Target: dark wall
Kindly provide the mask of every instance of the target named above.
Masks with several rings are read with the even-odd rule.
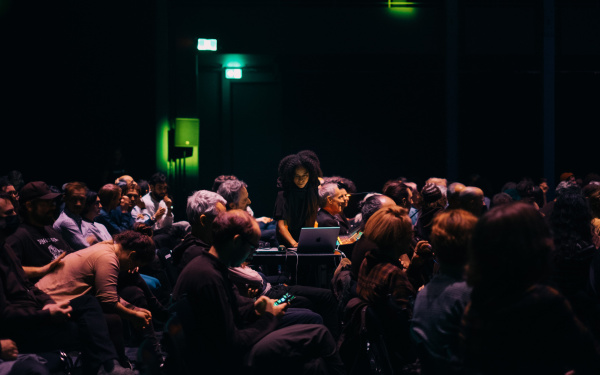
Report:
[[[156,96],[168,97],[168,116],[197,116],[201,119],[200,188],[207,188],[216,174],[236,173],[257,188],[251,194],[265,194],[254,199],[259,214],[269,214],[274,187],[277,164],[282,155],[309,148],[320,154],[325,174],[350,177],[362,191],[379,189],[388,178],[404,175],[417,180],[446,173],[445,43],[447,14],[442,2],[428,2],[409,18],[394,15],[384,6],[352,2],[282,3],[170,1],[165,15],[152,3],[137,1],[114,4],[56,4],[4,1],[0,10],[0,77],[2,136],[0,175],[12,169],[23,170],[26,180],[42,179],[57,185],[69,180],[84,180],[95,188],[105,181],[113,150],[120,147],[127,170],[137,178],[147,177],[155,168]],[[460,180],[475,172],[487,176],[498,188],[504,181],[528,175],[540,178],[543,164],[542,61],[543,24],[541,2],[459,2],[458,160]],[[581,175],[596,168],[594,154],[598,122],[600,31],[600,2],[556,2],[556,174],[569,169]],[[223,110],[222,78],[216,72],[195,73],[197,67],[195,45],[197,37],[217,37],[220,53],[254,54],[271,60],[269,68],[277,77],[270,82],[233,86],[231,111]],[[169,49],[156,52],[156,20],[168,16]],[[167,90],[157,92],[156,56],[169,66]]]

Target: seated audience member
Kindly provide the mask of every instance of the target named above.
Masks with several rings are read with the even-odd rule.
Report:
[[[17,191],[12,183],[6,176],[2,176],[0,179],[0,193],[5,193],[9,195],[11,199],[13,206],[18,213],[19,210],[19,203],[18,205],[19,196],[18,191]]]
[[[116,361],[117,355],[114,347],[110,340],[107,326],[100,306],[94,297],[88,295],[65,302],[57,303],[49,296],[30,283],[17,257],[9,245],[5,243],[6,236],[13,231],[17,216],[8,196],[0,194],[0,337],[10,337],[12,340],[0,340],[3,360],[9,359],[4,357],[5,351],[12,348],[12,355],[16,355],[17,347],[19,353],[46,353],[69,350],[82,350],[83,374],[134,374],[129,370],[123,369]],[[33,358],[26,361],[30,364]]]
[[[339,235],[344,235],[348,233],[349,228],[347,223],[339,216],[343,211],[343,207],[345,204],[345,190],[341,190],[336,183],[328,183],[321,186],[318,191],[319,197],[319,203],[320,209],[317,214],[316,220],[319,227],[340,227]]]
[[[95,242],[99,242],[112,240],[112,237],[104,225],[93,220],[100,214],[102,206],[97,193],[88,190],[84,207],[81,214],[83,221],[82,225],[85,229],[87,237],[93,236],[95,238]]]
[[[387,183],[383,191],[383,194],[393,199],[396,204],[397,205],[406,209],[410,210],[412,203],[412,189],[407,185],[402,182],[398,181],[394,181]]]
[[[396,206],[379,209],[368,221],[365,228],[364,236],[374,244],[377,248],[368,252],[360,267],[357,286],[357,293],[360,299],[372,307],[380,321],[386,345],[392,366],[398,372],[402,366],[412,362],[413,351],[409,339],[409,320],[412,315],[413,308],[412,303],[416,294],[415,290],[406,273],[399,259],[409,251],[413,236],[412,224],[406,209]]]
[[[438,186],[428,182],[421,190],[422,204],[415,228],[416,235],[421,239],[428,241],[433,219],[435,215],[444,210],[446,200]]]
[[[491,208],[501,205],[513,202],[513,199],[509,194],[503,192],[499,193],[498,193],[493,196],[491,204]]]
[[[131,229],[131,223],[129,220],[123,221],[119,211],[116,210],[120,210],[121,194],[121,188],[114,184],[106,184],[99,190],[98,194],[101,204],[100,214],[95,219],[95,221],[105,226],[109,233],[113,236],[125,230]]]
[[[224,181],[220,184],[216,192],[223,197],[227,202],[226,206],[227,210],[236,209],[240,209],[248,212],[252,216],[254,215],[250,207],[251,202],[247,188],[248,188],[247,184],[233,176],[226,176],[228,177],[233,177]],[[261,229],[261,241],[269,242],[273,248],[277,246],[275,225],[271,218],[261,217],[256,219]],[[213,187],[217,184],[216,179]]]
[[[464,184],[457,182],[452,182],[448,187],[448,192],[447,190],[448,198],[448,205],[447,210],[459,208],[459,196],[462,190],[466,187]]]
[[[342,211],[339,215],[340,219],[345,222],[347,227],[350,228],[351,226],[352,219],[348,219],[345,212],[346,208],[348,207],[351,195],[357,193],[357,189],[353,181],[349,179],[343,177],[337,176],[332,176],[330,177],[324,177],[321,185],[324,185],[328,183],[336,183],[341,191],[344,199],[344,203],[342,205]]]
[[[551,227],[554,239],[554,249],[551,253],[550,262],[550,285],[554,287],[568,299],[578,319],[588,326],[597,339],[600,339],[600,308],[597,298],[590,288],[591,282],[590,275],[594,275],[597,270],[590,270],[594,259],[598,256],[598,251],[593,244],[593,234],[591,228],[592,216],[587,202],[582,194],[581,189],[574,185],[564,190],[557,198],[550,220]]]
[[[518,194],[521,202],[530,204],[535,205],[536,209],[540,208],[535,201],[534,193],[534,189],[535,185],[531,179],[525,178],[518,183],[516,189]]]
[[[464,210],[456,209],[441,213],[434,219],[431,236],[431,244],[435,253],[435,258],[439,265],[439,271],[422,290],[417,293],[411,326],[411,337],[419,349],[423,375],[430,374],[460,374],[462,370],[462,360],[459,347],[459,335],[462,316],[465,308],[470,299],[471,288],[466,284],[464,270],[467,259],[467,249],[477,218],[472,214]]]
[[[256,373],[286,367],[288,372],[299,374],[309,372],[319,374],[343,373],[342,367],[333,338],[324,326],[313,324],[299,324],[276,330],[277,322],[284,313],[287,304],[274,305],[275,300],[262,296],[254,304],[243,310],[238,309],[234,290],[229,280],[228,268],[240,266],[258,245],[260,230],[255,220],[246,211],[232,210],[215,217],[213,224],[213,244],[208,252],[202,252],[187,265],[178,279],[173,296],[177,300],[187,295],[195,318],[195,327],[186,327],[186,334],[192,336],[187,342],[194,346],[192,352],[198,354],[194,359],[198,369],[211,374],[224,374],[243,373],[245,363]]]
[[[592,191],[587,197],[589,205],[592,215],[592,226],[593,234],[592,241],[596,248],[600,248],[600,185],[599,188]]]
[[[296,296],[291,305],[297,308],[303,308],[308,309],[317,313],[323,318],[323,321],[334,337],[337,337],[339,333],[339,321],[337,311],[337,301],[331,290],[322,288],[299,285],[273,285],[266,279],[264,275],[247,266],[230,268],[230,278],[240,291],[240,293],[245,289],[255,290],[255,295],[249,295],[252,297],[257,295],[266,296],[272,299],[278,299],[289,293]]]
[[[79,250],[88,247],[98,241],[95,237],[87,235],[81,214],[85,207],[86,195],[88,190],[84,183],[76,182],[72,182],[65,185],[65,193],[63,199],[65,204],[65,208],[53,225],[53,228],[60,233],[65,241],[75,250]]]
[[[459,194],[459,208],[469,212],[477,217],[481,216],[485,209],[484,192],[479,188],[470,186],[466,186]]]
[[[188,220],[191,224],[191,231],[178,246],[173,249],[172,254],[172,260],[175,267],[181,272],[188,263],[194,258],[200,254],[209,250],[212,243],[212,223],[218,214],[226,211],[226,206],[227,202],[220,194],[206,190],[195,191],[188,199],[186,211]]]
[[[148,264],[155,257],[155,246],[150,236],[134,231],[125,231],[115,236],[114,241],[100,243],[66,256],[62,261],[61,267],[43,277],[35,285],[59,304],[66,303],[71,300],[87,294],[92,294],[97,298],[105,312],[118,315],[122,319],[130,321],[133,326],[139,329],[150,329],[152,315],[150,311],[144,308],[138,307],[120,297],[117,290],[119,273],[132,273],[138,268]],[[122,361],[125,361],[124,346],[116,345]],[[119,343],[123,338],[113,338],[113,342]]]
[[[285,157],[280,161],[278,169],[279,174],[278,183],[279,192],[276,199],[273,218],[277,224],[277,240],[282,245],[293,248],[297,247],[300,233],[302,227],[315,227],[318,208],[318,188],[320,184],[319,178],[322,174],[319,161],[313,152],[305,150]]]
[[[564,180],[566,181],[561,181],[557,186],[555,190],[555,199],[550,202],[549,202],[539,211],[547,218],[549,218],[552,214],[552,213],[556,199],[564,190],[571,186],[575,186],[576,184],[575,183],[568,180]]]
[[[360,231],[363,232],[366,224],[372,215],[380,209],[395,206],[395,202],[389,197],[385,195],[377,194],[369,197],[362,202],[360,206],[361,208],[361,220],[358,224],[360,225]],[[358,280],[358,276],[361,265],[368,251],[376,248],[376,245],[369,240],[363,235],[357,242],[353,250],[351,260],[351,276],[353,280]]]
[[[51,227],[54,221],[55,198],[61,195],[57,193],[52,193],[46,183],[39,181],[27,183],[21,190],[20,195],[21,216],[23,221],[19,228],[5,240],[18,257],[28,277],[33,281],[43,276],[49,270],[46,266],[57,260],[64,253],[73,251],[58,232]]]
[[[122,187],[122,195],[127,197],[129,200],[129,206],[127,211],[134,221],[138,223],[142,223],[149,226],[154,227],[155,221],[149,211],[147,210],[144,202],[141,198],[141,190],[138,184],[134,182],[126,185]],[[138,213],[134,215],[134,209]]]
[[[443,178],[433,177],[432,177],[425,181],[426,186],[428,184],[433,184],[438,187],[442,195],[441,203],[443,206],[443,208],[446,208],[448,203],[447,196],[447,180]]]
[[[141,198],[147,211],[151,219],[155,221],[154,226],[154,231],[166,230],[173,225],[173,203],[171,197],[167,194],[168,186],[165,175],[157,171],[150,179],[149,182],[150,192]],[[132,209],[132,215],[135,219],[142,212],[141,207],[137,206]]]
[[[564,374],[574,370],[579,374],[600,374],[600,355],[593,337],[578,320],[566,299],[554,289],[539,283],[548,270],[548,257],[553,248],[551,231],[539,213],[531,204],[513,203],[496,207],[480,218],[474,229],[468,266],[468,283],[472,286],[471,301],[464,312],[462,331],[464,354],[465,373],[490,374]]]

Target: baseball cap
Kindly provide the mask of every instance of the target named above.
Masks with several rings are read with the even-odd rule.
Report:
[[[26,184],[22,187],[19,193],[21,202],[25,202],[30,201],[36,199],[53,199],[61,195],[60,193],[56,193],[52,192],[46,183],[42,181],[34,181]]]

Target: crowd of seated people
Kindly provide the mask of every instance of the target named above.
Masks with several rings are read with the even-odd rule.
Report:
[[[375,371],[398,374],[548,374],[600,374],[600,177],[592,173],[583,180],[568,172],[552,192],[546,181],[536,184],[530,179],[508,183],[494,194],[478,177],[462,182],[435,177],[418,184],[403,177],[387,181],[381,192],[359,193],[351,180],[341,177],[324,177],[317,154],[305,150],[281,159],[273,215],[256,218],[250,207],[252,187],[233,174],[217,176],[211,190],[198,189],[188,197],[171,197],[167,177],[158,171],[145,182],[125,175],[92,191],[83,181],[70,181],[58,188],[41,181],[22,182],[0,177],[0,374],[41,374],[73,372],[66,357],[79,356],[77,371],[87,374],[179,373],[183,367],[191,373],[221,374],[290,372],[300,374],[360,374]],[[297,248],[302,227],[340,227],[340,235],[353,234],[353,242],[346,246],[329,288],[294,284],[292,279],[273,277],[252,263],[252,254],[259,246]],[[183,303],[193,313],[184,323],[186,352],[182,353],[164,338],[172,334],[166,327]],[[187,200],[185,218],[175,216],[172,199]],[[353,195],[360,199],[358,215],[348,213],[348,200]],[[145,356],[134,357],[128,349],[144,345]],[[275,301],[289,293],[296,298],[279,304]]]

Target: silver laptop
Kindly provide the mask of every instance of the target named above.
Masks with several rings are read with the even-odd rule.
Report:
[[[339,233],[339,227],[320,227],[316,228],[308,227],[301,228],[298,244],[299,243],[297,251],[299,253],[333,253],[336,247],[336,244]]]

